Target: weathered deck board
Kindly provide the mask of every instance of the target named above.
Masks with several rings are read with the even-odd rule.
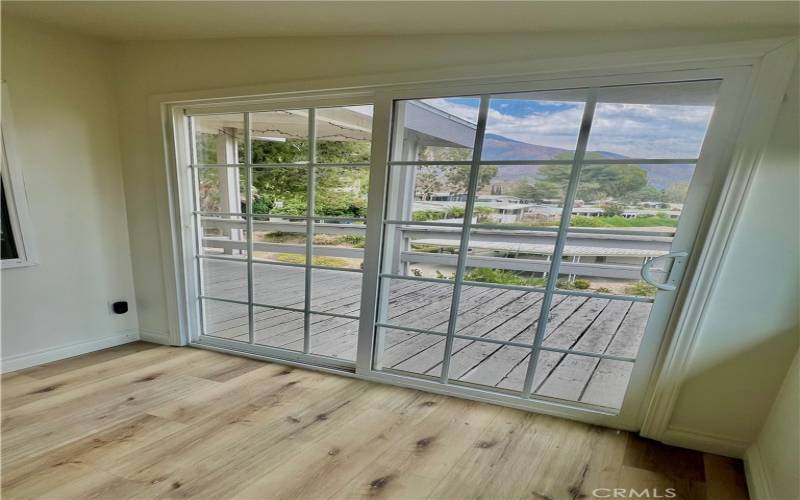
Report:
[[[510,370],[529,354],[529,349],[505,346],[489,343],[474,342],[454,355],[452,361],[452,377],[477,384],[496,386]],[[523,308],[514,317],[481,336],[495,340],[522,342],[528,343],[532,339],[541,309],[541,302],[542,294],[532,294],[533,304],[523,304]],[[559,296],[554,302],[555,307],[564,299]]]
[[[621,405],[633,367],[633,363],[613,360],[605,359],[599,362],[587,385],[581,400],[588,403],[614,407]],[[632,357],[637,353],[650,312],[651,304],[633,303],[618,330],[606,350],[607,354]]]
[[[541,293],[466,285],[461,292],[455,332],[472,339],[454,339],[449,374],[450,380],[516,391],[522,390],[531,348],[494,344],[483,339],[532,344],[543,297]],[[551,305],[543,346],[630,357],[636,356],[651,308],[651,304],[599,298],[556,295]],[[612,407],[620,406],[632,368],[631,363],[546,351],[540,353],[532,389],[540,395]],[[407,280],[393,279],[388,287],[389,303],[383,323],[443,333],[448,329],[453,285]],[[380,362],[382,368],[436,377],[441,374],[445,336],[385,328]],[[361,273],[314,270],[311,293],[312,311],[358,316],[360,311]],[[254,269],[254,298],[259,303],[302,309],[305,301],[305,276],[303,268],[258,264]],[[310,329],[310,353],[353,361],[355,357],[359,324],[358,319],[312,314]],[[303,350],[303,312],[255,306],[255,343],[298,351]],[[206,301],[206,332],[215,336],[242,341],[248,341],[247,306],[224,302]],[[247,292],[242,273],[243,263],[214,260],[204,266],[206,295],[245,301]]]
[[[459,315],[456,330],[458,334],[479,337],[491,331],[499,325],[520,312],[531,303],[534,298],[533,294],[509,290],[486,302],[480,307]],[[394,368],[415,373],[426,373],[432,375],[439,375],[442,361],[442,352],[438,349],[428,348],[419,352],[402,362],[394,366]],[[453,354],[451,362],[451,373],[456,372],[456,355],[473,342],[465,339],[455,339],[453,345]],[[437,342],[444,342],[444,338],[439,338]]]
[[[591,357],[570,354],[562,357],[561,362],[552,371],[546,381],[539,390],[539,394],[557,397],[566,397],[573,400],[579,400],[600,359]],[[623,301],[612,301],[604,308],[602,312],[586,331],[579,341],[575,343],[574,348],[583,352],[603,353],[620,326],[630,304]]]

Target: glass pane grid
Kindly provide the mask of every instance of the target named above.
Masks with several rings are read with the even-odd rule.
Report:
[[[601,402],[592,381],[619,378],[625,369],[613,373],[613,364],[633,362],[653,299],[652,292],[637,280],[642,261],[667,252],[693,168],[713,105],[715,83],[604,88],[595,101],[586,89],[490,95],[479,98],[489,108],[485,120],[479,117],[477,97],[466,97],[397,101],[390,168],[381,280],[422,281],[418,293],[453,282],[453,300],[446,334],[447,350],[459,355],[443,362],[454,370],[441,372],[442,380],[516,391],[527,397],[553,397],[617,408],[621,402]],[[442,343],[441,326],[406,325],[384,314],[377,330],[394,328],[395,345],[384,347],[380,332],[376,343],[393,357],[404,344],[422,349],[400,364],[386,363],[377,352],[375,368],[408,371],[430,377],[433,367],[427,365],[436,355],[450,356],[433,348]],[[535,296],[549,307],[522,322],[496,294],[514,293]],[[592,379],[577,392],[551,393],[568,374],[576,356],[591,368],[581,374]],[[497,317],[498,331],[470,333],[471,313],[486,307],[486,318]],[[626,127],[639,120],[643,134],[629,133],[628,144],[610,120],[627,120]],[[382,284],[380,300],[390,305],[398,303]],[[650,141],[647,132],[661,131],[667,139]],[[446,125],[439,122],[443,115],[459,118]],[[685,131],[669,127],[686,122]],[[651,141],[663,147],[648,150]],[[559,235],[559,225],[570,229]]]
[[[209,298],[201,298],[203,316],[202,327],[202,333],[205,335],[232,340],[247,342],[249,334],[248,306],[245,304],[238,304],[220,301]]]
[[[277,309],[284,310],[292,312],[298,312],[303,313],[304,311],[303,307],[279,306],[275,304],[268,304],[260,303],[254,300],[253,305],[255,307],[259,307]]]
[[[244,113],[232,113],[230,114],[200,115],[191,117],[191,129],[192,135],[191,140],[193,155],[193,164],[201,165],[208,164],[240,164],[244,159],[243,151],[244,127]]]
[[[580,162],[584,165],[620,164],[661,164],[665,165],[676,164],[695,164],[699,161],[699,157],[683,158],[612,158],[602,158],[598,156],[593,156],[591,157],[585,158]]]
[[[595,353],[587,351],[583,351],[576,349],[560,349],[543,346],[538,349],[542,351],[547,351],[559,354],[571,354],[600,359],[608,359],[629,362],[633,362],[637,359],[635,357],[619,356],[601,353]]]
[[[360,316],[349,314],[339,314],[328,312],[319,311],[312,308],[309,311],[310,314],[329,317],[333,317],[345,319],[349,319],[358,320]]]
[[[283,262],[275,260],[275,261],[255,258],[252,260],[253,264],[267,264],[275,266],[281,266],[297,268],[304,268],[309,267],[305,264],[301,263]]]
[[[501,166],[524,165],[538,166],[547,165],[573,165],[574,159],[557,160],[553,159],[545,160],[533,158],[526,159],[502,160],[488,160],[464,161],[418,161],[390,160],[386,163],[391,167],[394,166],[398,167],[403,166],[470,166],[475,163],[481,166]],[[653,162],[661,162],[676,163],[678,159],[654,159]],[[620,159],[619,162],[625,162],[638,161],[640,160]],[[597,162],[603,161],[599,159]]]
[[[198,245],[213,243],[224,252],[198,255],[198,271],[202,300],[215,305],[201,304],[203,325],[220,324],[208,315],[230,307],[237,308],[241,322],[234,334],[221,337],[354,362],[354,349],[348,353],[335,353],[335,341],[355,347],[360,303],[360,262],[330,260],[340,254],[363,254],[363,236],[366,219],[366,194],[371,134],[371,105],[317,109],[301,109],[235,114],[236,124],[224,115],[197,116],[191,119],[193,158],[191,166],[195,193],[194,216],[209,226],[205,236],[198,234]],[[328,335],[326,352],[318,351],[309,336],[319,340]],[[351,283],[347,293],[324,283],[336,281]],[[211,330],[204,326],[203,333],[217,336],[226,329]],[[309,213],[310,199],[316,201],[316,212]],[[315,235],[314,227],[326,232]],[[311,235],[321,237],[310,241]]]
[[[321,169],[353,169],[368,168],[372,165],[368,162],[362,162],[358,163],[312,163],[309,165]]]
[[[219,217],[222,216],[226,217],[241,216],[251,216],[255,218],[257,222],[268,222],[272,218],[283,218],[290,219],[290,221],[278,221],[285,223],[290,222],[295,220],[302,221],[310,219],[318,220],[347,222],[366,223],[366,218],[341,217],[315,216],[311,217],[307,215],[298,215],[283,213],[271,213],[267,214],[263,213],[241,211],[243,212],[210,212],[195,210],[191,213],[195,215]]]
[[[668,252],[714,104],[717,81],[596,88],[597,102],[583,89],[396,101],[383,251],[379,280],[379,295],[375,368],[536,398],[550,398],[619,409],[655,295],[637,276],[641,263]],[[357,106],[234,115],[253,125],[243,141],[228,121],[194,132],[209,135],[194,142],[196,182],[201,191],[196,213],[234,216],[235,197],[222,201],[222,177],[207,173],[237,168],[255,181],[247,185],[244,241],[252,251],[241,254],[247,265],[303,270],[303,282],[285,284],[303,297],[301,306],[258,303],[260,320],[303,312],[304,319],[280,322],[284,348],[342,359],[354,359],[364,244],[362,229],[348,226],[365,218],[371,115]],[[202,285],[236,296],[214,273],[199,270]],[[354,283],[329,294],[323,285],[342,282],[347,275]],[[671,270],[661,269],[666,281]],[[559,234],[559,223],[569,228]]]
[[[516,290],[530,292],[544,293],[547,289],[539,286],[518,285],[502,283],[489,283],[481,281],[471,281],[467,279],[462,280],[462,284],[466,286],[493,288],[498,288],[506,290]]]
[[[552,226],[530,225],[517,224],[513,223],[509,224],[473,223],[469,225],[473,232],[480,230],[483,231],[506,231],[508,235],[513,235],[516,233],[542,232],[547,233],[558,233],[558,226]],[[418,221],[406,220],[384,219],[383,224],[394,226],[406,226],[411,229],[416,228],[435,227],[460,229],[464,227],[463,222],[453,223],[449,223],[433,221]],[[570,233],[575,234],[591,232],[590,230],[583,228],[570,228]],[[662,234],[642,232],[641,236],[664,236]],[[610,234],[621,233],[621,231],[616,231],[611,229],[606,233]]]
[[[307,161],[302,162],[286,163],[190,163],[186,166],[191,169],[214,168],[222,169],[227,168],[253,169],[260,168],[268,169],[271,168],[301,168],[308,169],[312,167],[321,168],[357,168],[370,167],[372,163],[368,162],[336,163],[322,163]]]
[[[228,164],[224,163],[222,164],[189,164],[188,167],[193,170],[210,169],[219,169],[234,168],[245,169],[249,166],[245,164],[238,164],[232,163]]]

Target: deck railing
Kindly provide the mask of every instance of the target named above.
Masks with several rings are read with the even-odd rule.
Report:
[[[668,253],[672,240],[671,236],[652,232],[592,229],[580,228],[570,232],[567,239],[567,247],[583,247],[591,255],[591,249],[603,249],[640,250],[652,254]],[[460,228],[423,226],[411,223],[397,226],[404,244],[395,260],[403,266],[405,274],[410,264],[433,264],[456,267],[457,254],[414,251],[409,243],[416,240],[445,240],[457,242],[460,238]],[[554,245],[556,232],[547,228],[533,230],[503,229],[480,229],[472,228],[470,240],[476,242],[495,242],[540,245]],[[577,262],[563,261],[560,268],[561,274],[616,279],[639,279],[641,265]],[[243,220],[203,217],[202,222],[204,229],[220,229],[224,236],[204,236],[203,247],[220,249],[225,253],[248,248],[246,242],[232,239],[224,234],[231,234],[231,230],[244,230],[246,226]],[[477,255],[469,255],[468,266],[528,272],[544,273],[549,271],[550,264],[549,260],[539,260]],[[306,221],[253,221],[253,232],[274,232],[306,234]],[[363,224],[315,223],[315,234],[365,236],[366,228]],[[307,246],[303,243],[286,243],[253,241],[253,252],[305,254]],[[364,249],[329,245],[314,245],[314,255],[318,256],[363,259]]]

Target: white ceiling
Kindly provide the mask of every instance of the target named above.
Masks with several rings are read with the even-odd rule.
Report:
[[[597,31],[620,30],[748,28],[781,27],[796,29],[800,20],[800,1],[738,1],[643,2],[501,1],[418,1],[414,2],[382,1],[357,2],[349,1],[136,1],[33,1],[3,0],[2,14],[36,19],[95,36],[117,40],[152,40],[292,36],[523,33],[565,31]]]

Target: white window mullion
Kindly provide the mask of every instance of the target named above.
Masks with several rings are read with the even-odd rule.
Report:
[[[373,369],[373,353],[380,353],[382,348],[382,337],[376,333],[375,321],[381,308],[377,301],[386,297],[386,293],[380,293],[379,288],[385,286],[380,278],[384,212],[389,171],[388,164],[392,126],[394,101],[388,96],[374,102],[372,143],[370,155],[370,167],[364,260],[364,268],[362,278],[362,291],[356,365],[356,372],[366,374]]]
[[[487,120],[490,95],[481,95],[476,131],[465,206],[462,232],[456,271],[446,339],[444,352],[444,356],[440,378],[442,383],[447,383],[449,372],[450,360],[452,352],[462,285],[469,245],[471,222],[476,197],[481,155]]]
[[[307,210],[306,245],[306,255],[304,309],[304,325],[303,352],[307,355],[310,351],[310,322],[311,298],[313,254],[314,221],[315,205],[316,139],[316,109],[312,108],[308,112],[308,142],[309,160],[307,176]]]
[[[191,182],[192,189],[193,223],[195,242],[195,250],[194,261],[196,269],[197,283],[196,297],[201,297],[203,293],[203,286],[204,280],[201,260],[199,256],[202,252],[203,229],[202,228],[202,216],[199,214],[200,208],[198,168],[187,167]],[[188,116],[189,153],[190,159],[189,164],[197,164],[195,141],[194,119]],[[198,318],[200,326],[200,334],[204,333],[206,321],[205,316],[205,308],[202,299],[198,299]]]
[[[253,174],[251,165],[252,161],[251,118],[251,113],[244,113],[244,122],[245,162],[248,166],[246,167],[246,185],[245,189],[246,203],[246,227],[247,235],[246,239],[247,249],[247,274],[248,296],[248,329],[249,335],[248,340],[251,345],[255,343],[254,300],[253,257],[253,213],[252,178]]]
[[[545,335],[550,308],[557,283],[560,263],[567,237],[571,216],[571,212],[576,196],[585,154],[588,142],[596,104],[596,96],[590,91],[585,106],[571,171],[563,205],[562,213],[550,265],[545,292],[541,305],[540,313],[537,325],[522,393],[525,399],[531,396],[533,381],[542,343]]]

